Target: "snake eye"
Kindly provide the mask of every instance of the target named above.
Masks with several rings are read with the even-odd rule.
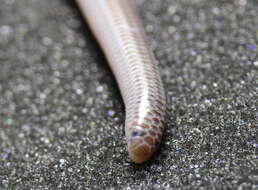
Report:
[[[132,131],[131,133],[131,137],[141,137],[147,134],[145,133],[147,132],[141,131],[139,131],[135,130],[137,131]]]
[[[139,136],[139,133],[137,131],[133,131],[131,134],[132,138],[133,137]]]

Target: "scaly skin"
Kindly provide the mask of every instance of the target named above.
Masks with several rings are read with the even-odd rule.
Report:
[[[148,46],[145,34],[137,12],[132,4],[131,0],[76,0],[92,30],[106,57],[118,83],[126,108],[126,112],[125,131],[129,155],[133,162],[137,163],[141,163],[149,159],[159,146],[164,130],[165,102],[165,96],[158,68],[154,57]]]

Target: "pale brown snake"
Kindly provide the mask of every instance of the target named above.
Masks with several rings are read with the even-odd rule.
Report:
[[[76,0],[82,12],[106,57],[118,83],[125,105],[126,111],[125,132],[129,156],[134,163],[141,163],[149,159],[159,146],[164,130],[164,120],[166,103],[164,91],[157,64],[152,52],[148,47],[147,40],[144,30],[134,6],[132,0]]]

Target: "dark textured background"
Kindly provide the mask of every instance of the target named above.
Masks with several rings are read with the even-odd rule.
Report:
[[[168,115],[166,135],[160,150],[153,159],[145,164],[138,166],[128,162],[123,130],[124,116],[124,107],[117,85],[104,57],[73,1],[67,0],[1,0],[0,13],[0,190],[22,189],[26,190],[69,189],[161,189],[165,190],[180,189],[258,189],[257,139],[258,115],[257,106],[258,82],[258,1],[254,0],[138,0],[137,4],[152,48],[160,64],[161,73],[168,99]]]

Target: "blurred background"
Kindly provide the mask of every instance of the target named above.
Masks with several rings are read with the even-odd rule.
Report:
[[[54,189],[161,189],[165,190],[176,189],[257,189],[258,179],[257,141],[258,109],[258,0],[216,0],[212,1],[202,0],[141,0],[135,1],[148,37],[150,45],[158,61],[168,100],[167,107],[168,113],[166,133],[159,151],[150,161],[142,165],[134,165],[128,160],[124,135],[124,106],[115,80],[99,47],[74,2],[67,0],[2,0],[0,8],[0,190],[19,189],[35,189],[39,190]]]

